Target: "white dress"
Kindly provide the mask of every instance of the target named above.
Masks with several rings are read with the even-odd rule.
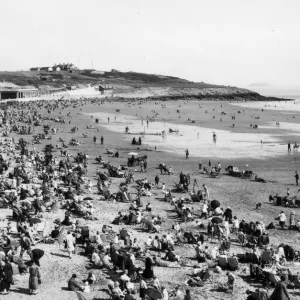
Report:
[[[225,230],[224,235],[227,237],[229,237],[230,233],[230,230],[229,223],[230,222],[226,221],[224,223],[224,228]]]
[[[72,235],[68,235],[66,240],[67,242],[67,249],[69,252],[73,252],[75,250],[74,245],[74,240]]]

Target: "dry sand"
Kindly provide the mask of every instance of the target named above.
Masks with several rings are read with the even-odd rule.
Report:
[[[161,108],[161,102],[158,106],[153,103],[143,104],[107,103],[99,106],[93,104],[65,109],[61,112],[64,116],[70,111],[72,115],[71,124],[62,124],[51,123],[55,127],[62,127],[65,131],[52,137],[52,144],[60,137],[69,140],[74,136],[79,138],[82,142],[81,146],[70,147],[69,151],[75,154],[79,151],[90,154],[89,175],[95,184],[95,171],[101,167],[93,162],[95,157],[101,155],[105,160],[109,160],[114,166],[127,163],[127,152],[137,150],[137,146],[132,146],[127,140],[125,134],[112,131],[100,125],[96,125],[94,119],[87,115],[99,111],[117,114],[115,109],[120,109],[120,114],[142,117],[152,116],[151,110],[159,111],[158,121],[166,120],[176,124],[180,123],[190,125],[187,121],[188,117],[196,121],[195,125],[200,124],[204,127],[218,129],[224,129],[234,132],[246,133],[255,130],[249,127],[250,122],[264,126],[275,117],[276,121],[283,122],[297,123],[300,115],[297,111],[294,118],[284,115],[279,112],[259,112],[250,108],[241,108],[218,102],[191,102],[186,104],[182,102],[163,102],[168,108]],[[284,194],[289,187],[292,195],[298,191],[294,183],[294,173],[299,167],[299,154],[294,152],[263,160],[254,157],[236,160],[216,157],[210,157],[213,163],[220,161],[223,167],[223,172],[226,165],[233,164],[243,169],[246,165],[261,177],[266,179],[268,183],[258,183],[253,181],[230,177],[224,174],[216,179],[198,173],[198,164],[201,158],[191,155],[189,160],[185,160],[184,153],[172,154],[159,150],[154,152],[154,145],[142,145],[138,151],[141,155],[148,154],[148,169],[146,173],[135,172],[136,179],[145,178],[154,181],[155,175],[160,173],[156,166],[161,161],[171,166],[175,171],[174,175],[160,175],[161,182],[165,182],[167,187],[173,188],[174,182],[178,182],[180,171],[188,172],[200,185],[204,183],[208,186],[212,199],[219,199],[222,208],[230,205],[235,215],[248,221],[263,221],[267,224],[274,220],[282,208],[270,205],[268,201],[268,196],[275,193]],[[32,297],[28,293],[28,276],[16,275],[11,294],[3,297],[3,299],[80,299],[81,296],[67,290],[67,281],[73,272],[77,273],[80,279],[84,279],[90,268],[86,257],[77,254],[72,260],[67,259],[65,250],[57,244],[51,245],[39,244],[37,247],[45,250],[45,255],[41,260],[42,284],[38,295]],[[249,268],[246,274],[236,271],[237,287],[232,296],[216,291],[219,282],[225,282],[225,274],[215,276],[215,283],[209,284],[202,288],[190,288],[192,292],[192,299],[246,299],[245,291],[249,289],[253,290],[260,285],[248,280]],[[122,203],[107,203],[100,200],[93,187],[93,201],[99,221],[81,221],[90,227],[93,233],[104,224],[109,224],[116,215],[117,211],[128,211],[128,204]],[[159,214],[167,220],[162,227],[162,232],[169,230],[174,222],[175,215],[170,204],[162,201],[163,195],[158,188],[151,197],[142,197],[144,206],[149,200],[153,205],[154,214]],[[163,284],[169,289],[176,284],[180,285],[183,290],[187,287],[182,283],[188,278],[186,274],[191,272],[192,267],[183,267],[179,269],[156,268],[155,273]],[[282,242],[292,245],[295,249],[300,249],[299,239],[300,234],[294,231],[270,230],[271,244],[277,245]],[[99,280],[92,293],[84,296],[87,300],[96,296],[102,299],[110,299],[106,293],[98,290],[105,288],[105,284],[108,277],[102,270],[93,269]],[[192,245],[184,245],[176,248],[177,253],[188,260],[190,266],[194,265],[197,261],[191,259],[195,254]],[[55,213],[44,213],[47,223],[45,234],[49,233],[52,229],[52,221],[58,217],[63,218],[64,211],[60,210]],[[138,226],[130,226],[130,231],[141,241],[145,241],[148,235],[137,230]],[[298,133],[289,133],[288,137],[283,131],[281,138],[283,144],[298,139]],[[104,154],[106,148],[120,151],[120,158],[111,158]],[[91,140],[95,134],[99,139],[102,134],[105,139],[104,145],[94,144]],[[299,299],[300,295],[299,290],[290,290],[292,300]],[[123,179],[112,179],[113,192],[117,190],[117,186]],[[247,251],[233,243],[233,250],[238,253],[243,253]],[[74,135],[70,133],[70,128],[75,125],[79,126],[79,131]],[[262,202],[262,208],[259,212],[254,209],[257,202]],[[89,130],[85,127],[92,124],[100,129],[98,133],[95,129]],[[219,121],[221,111],[226,111],[227,115],[223,118],[223,122]],[[299,271],[299,266],[288,263],[293,271]],[[38,150],[50,141],[43,141],[42,145],[34,145]],[[275,129],[263,129],[265,133],[273,134]],[[236,115],[235,126],[233,129],[231,115]],[[259,114],[261,119],[253,121],[253,117]],[[200,204],[192,204],[195,210],[200,208]],[[181,110],[182,118],[178,118],[177,109]],[[296,210],[296,218],[300,218],[300,211]],[[284,208],[287,215],[292,211],[288,208]],[[81,138],[86,131],[90,137]],[[201,162],[207,165],[209,157]],[[117,231],[120,226],[113,226]],[[114,120],[110,120],[113,127]],[[41,127],[35,129],[42,131]],[[44,115],[49,115],[43,110]],[[7,211],[1,213],[7,215]],[[131,188],[132,193],[136,190]],[[242,113],[238,114],[239,109]]]

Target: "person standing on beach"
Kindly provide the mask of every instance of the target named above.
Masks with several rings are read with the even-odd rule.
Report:
[[[97,137],[95,135],[93,138],[94,143],[96,143],[97,139]]]
[[[74,244],[74,239],[70,231],[68,231],[66,239],[66,242],[67,250],[69,254],[69,258],[71,259],[72,257],[72,253],[73,253],[75,249]]]
[[[104,143],[104,138],[105,137],[101,136],[101,145],[105,144]]]
[[[41,278],[39,270],[39,268],[34,262],[30,262],[29,275],[29,293],[34,295],[37,294],[38,286],[40,283],[41,285]]]
[[[287,218],[286,217],[286,216],[282,210],[281,212],[278,217],[279,217],[279,224],[282,230],[284,229],[285,223]]]
[[[288,146],[288,152],[292,151],[291,150],[291,145],[289,141]]]
[[[108,116],[108,124],[110,122],[110,118]]]
[[[295,171],[295,175],[296,185],[298,186],[299,179],[299,175],[297,171]]]
[[[209,192],[207,187],[204,183],[203,186],[203,188],[206,196],[207,198],[208,201],[209,199]]]
[[[210,159],[208,163],[209,167],[211,167],[211,163]]]
[[[186,156],[186,159],[190,158],[189,157],[189,152],[187,148],[185,152]]]

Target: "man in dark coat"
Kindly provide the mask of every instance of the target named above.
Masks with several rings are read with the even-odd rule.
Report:
[[[270,300],[289,300],[290,298],[289,293],[286,287],[285,282],[285,276],[281,276],[281,281],[277,283],[273,292],[270,298]]]
[[[13,272],[12,265],[9,263],[8,258],[5,258],[5,262],[1,262],[0,273],[0,277],[2,281],[3,293],[4,294],[8,294],[9,292],[10,287],[13,282]]]
[[[31,249],[31,242],[29,238],[24,235],[26,234],[21,234],[20,246],[21,246],[20,258],[22,258],[25,251],[29,254]]]

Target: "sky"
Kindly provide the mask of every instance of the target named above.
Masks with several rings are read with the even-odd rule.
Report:
[[[249,87],[250,83],[265,82],[271,86],[300,88],[299,76],[300,68],[300,20],[299,16],[300,0],[254,0],[248,1],[232,0],[116,0],[1,0],[1,14],[0,71],[27,70],[31,67],[44,66],[51,66],[56,63],[71,62],[80,68],[93,68],[106,71],[114,68],[125,72],[132,71],[177,76],[197,82],[203,81],[210,83],[244,87]]]

